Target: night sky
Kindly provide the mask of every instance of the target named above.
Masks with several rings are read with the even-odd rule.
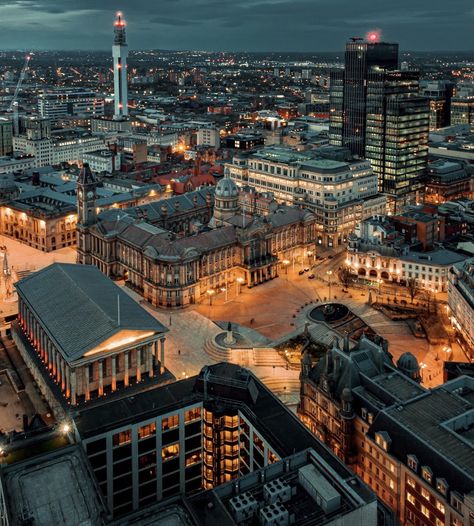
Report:
[[[474,50],[474,3],[470,0],[141,0],[0,0],[0,49],[107,49],[111,44],[112,25],[115,11],[122,10],[128,23],[128,38],[131,49],[189,49],[219,51],[341,51],[348,37],[365,35],[368,30],[380,29],[384,40],[399,42],[401,49],[425,51],[436,50]]]

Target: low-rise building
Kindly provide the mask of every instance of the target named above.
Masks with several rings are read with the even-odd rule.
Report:
[[[440,159],[434,162],[429,163],[427,171],[427,175],[425,183],[425,202],[436,204],[463,198],[470,199],[474,198],[474,177],[467,169],[464,163]]]
[[[452,324],[459,333],[465,343],[464,347],[466,352],[472,357],[474,356],[474,259],[472,258],[453,265],[449,273],[448,302],[450,317]]]
[[[380,283],[385,282],[391,282],[406,285],[413,283],[416,288],[433,292],[447,292],[449,271],[453,265],[466,259],[465,255],[441,248],[434,248],[424,251],[424,245],[417,236],[417,224],[403,221],[411,217],[401,217],[402,221],[398,222],[397,218],[383,216],[364,220],[359,226],[355,234],[350,236],[345,264],[352,274],[362,279]],[[406,228],[407,224],[413,226],[411,230]],[[431,239],[429,235],[423,239]],[[426,245],[427,249],[434,245]],[[425,234],[427,229],[421,229]]]

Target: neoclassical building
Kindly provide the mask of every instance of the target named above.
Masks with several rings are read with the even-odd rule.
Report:
[[[147,205],[119,211],[110,210],[97,215],[94,202],[96,183],[90,171],[84,171],[78,181],[78,263],[95,265],[108,276],[124,279],[154,305],[172,308],[185,306],[211,296],[217,290],[235,285],[237,290],[244,285],[251,287],[277,277],[281,263],[287,264],[291,261],[302,261],[314,253],[315,219],[313,214],[298,207],[280,206],[263,216],[242,214],[239,204],[239,193],[235,183],[228,178],[221,179],[213,192],[209,190],[198,191]],[[184,207],[186,215],[181,225],[174,215],[183,213]]]
[[[16,284],[19,300],[19,318],[13,329],[14,339],[24,359],[48,401],[57,400],[59,393],[70,405],[80,404],[152,378],[164,373],[164,334],[168,330],[94,266],[56,263],[21,280]]]

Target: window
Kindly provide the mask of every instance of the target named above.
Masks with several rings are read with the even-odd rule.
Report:
[[[179,415],[174,415],[172,416],[163,418],[162,423],[162,430],[165,431],[177,427],[179,424]]]
[[[423,486],[421,489],[421,494],[424,498],[428,500],[430,499],[430,495],[429,491],[427,491]]]
[[[162,449],[162,460],[165,461],[169,460],[178,456],[179,454],[179,443],[175,443]]]
[[[413,495],[411,493],[407,492],[407,498],[408,502],[409,502],[413,505],[415,505],[415,499]]]
[[[149,424],[139,428],[138,431],[138,436],[139,440],[140,440],[147,437],[151,435],[155,435],[156,433],[156,425],[155,423],[151,423]]]
[[[445,479],[440,478],[442,479],[437,479],[436,483],[436,487],[437,491],[438,491],[444,495],[446,495],[448,486],[445,480]]]
[[[428,518],[430,517],[430,513],[428,508],[426,506],[422,505],[421,506],[421,511],[423,515],[424,515]]]
[[[432,479],[433,475],[432,471],[429,467],[425,466],[423,466],[422,469],[422,475],[423,479],[430,483],[432,482]]]
[[[189,410],[185,412],[185,422],[189,422],[200,418],[201,416],[201,411],[200,407],[198,407]]]
[[[113,435],[113,446],[120,446],[131,442],[131,429],[129,429]]]
[[[418,463],[417,457],[414,455],[408,455],[407,459],[407,463],[410,468],[414,471],[416,472],[417,471]]]
[[[442,502],[441,503],[438,499],[436,502],[436,507],[440,512],[444,514],[445,512],[445,507]]]

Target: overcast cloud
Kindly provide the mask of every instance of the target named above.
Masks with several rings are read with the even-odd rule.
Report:
[[[380,29],[385,40],[398,41],[403,50],[474,50],[474,6],[471,0],[210,0],[0,0],[0,49],[107,49],[111,44],[112,23],[115,11],[122,10],[128,23],[128,41],[132,49],[185,49],[239,51],[336,51],[342,50],[347,37],[363,35],[371,29]]]

